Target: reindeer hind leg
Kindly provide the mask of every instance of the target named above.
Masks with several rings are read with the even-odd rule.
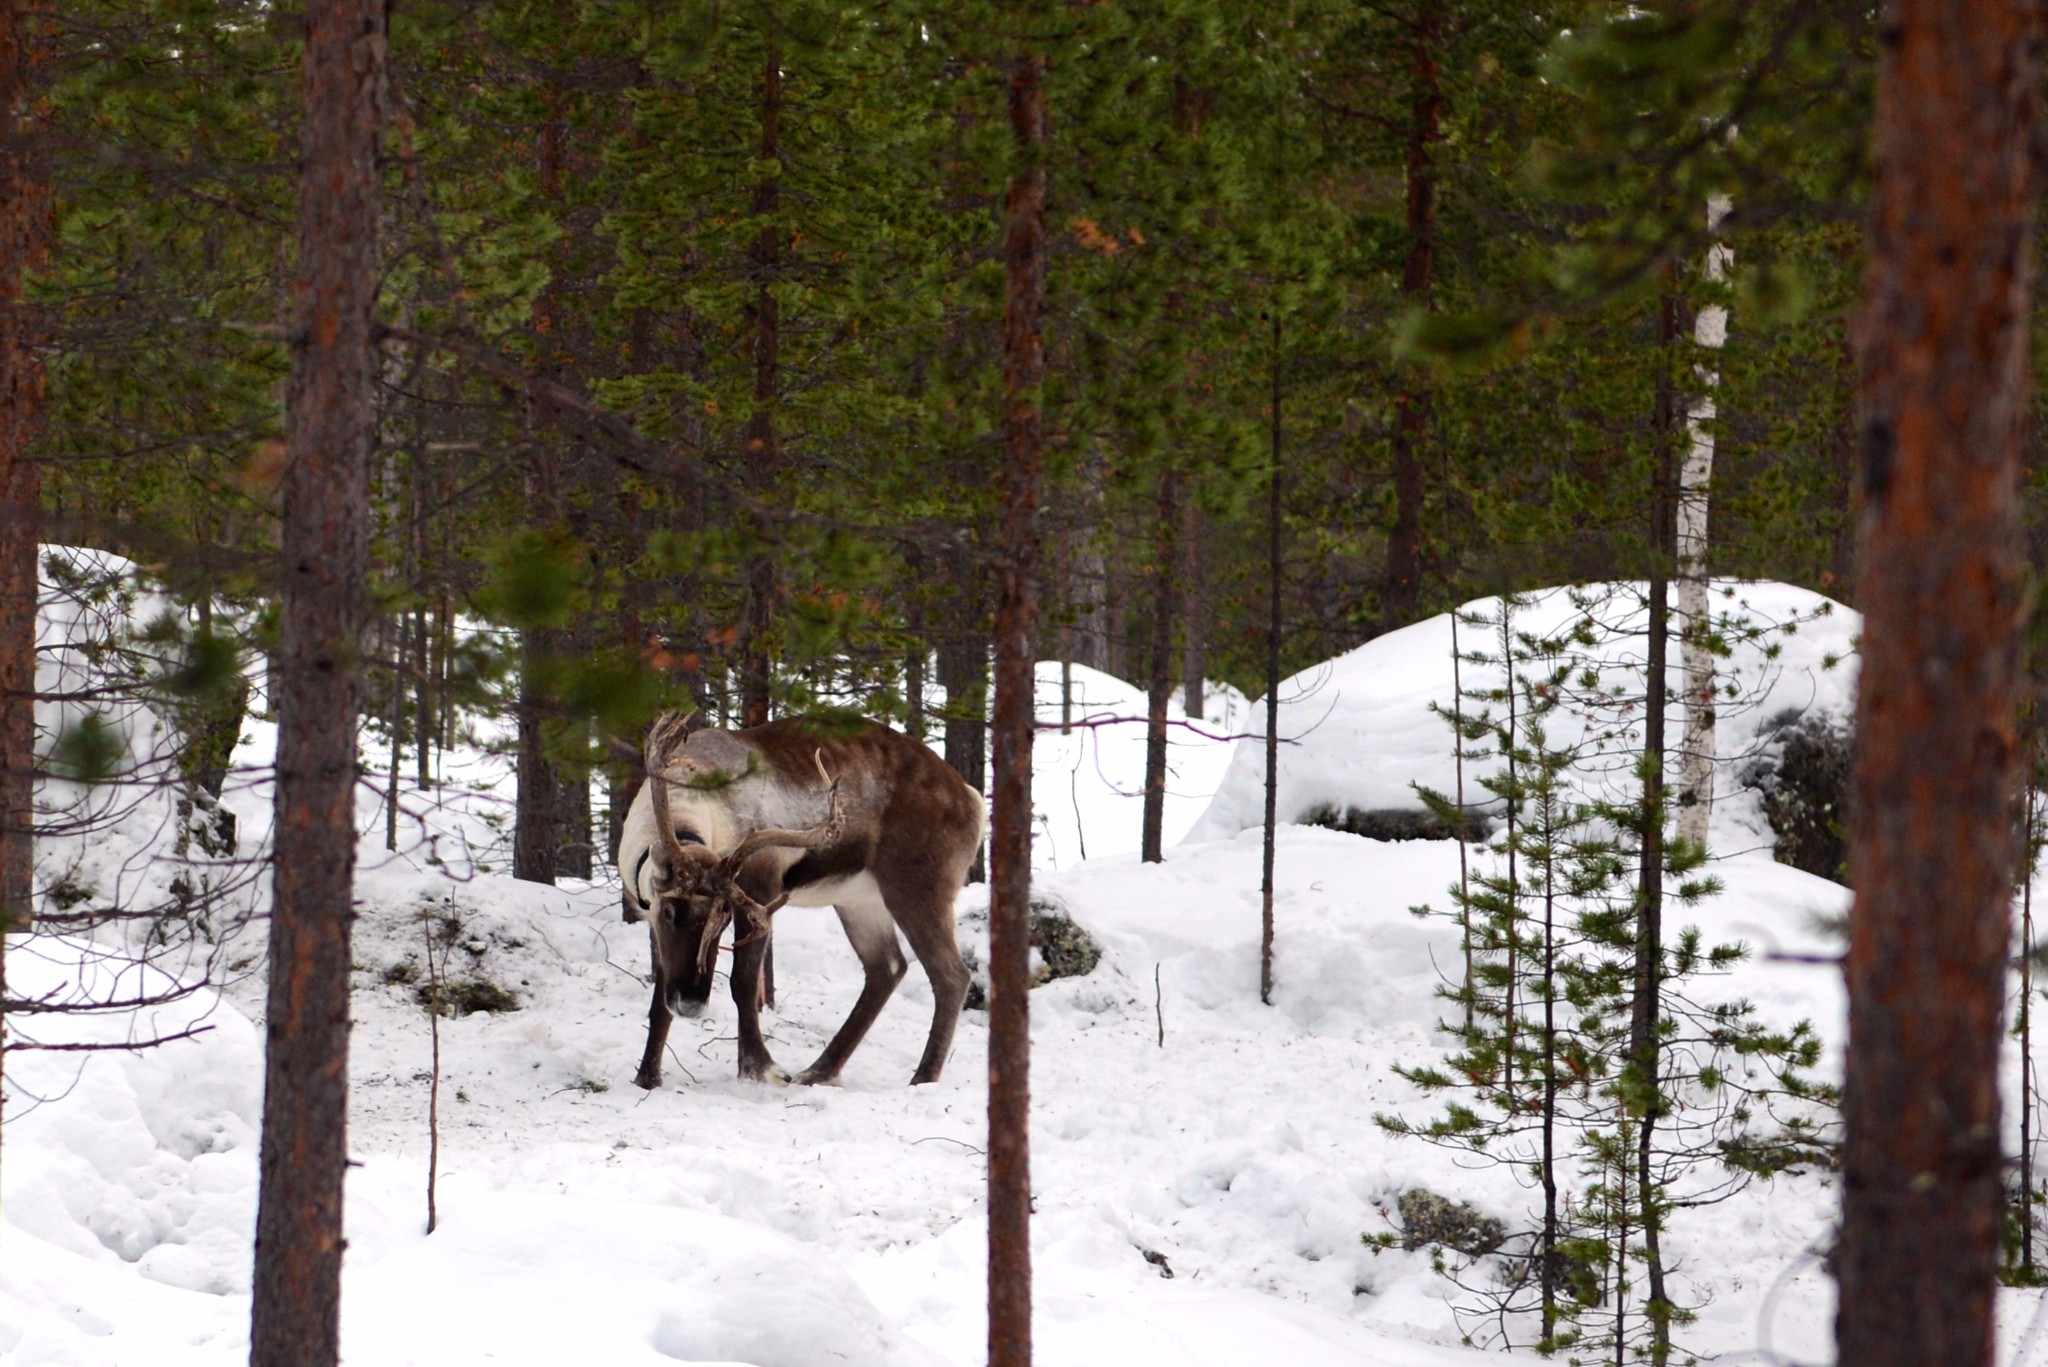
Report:
[[[896,881],[883,889],[895,921],[905,935],[932,985],[935,1010],[924,1053],[912,1079],[913,1085],[938,1081],[949,1055],[958,1021],[968,991],[970,976],[959,949],[953,909],[958,884],[927,876]]]
[[[867,979],[849,1016],[816,1061],[799,1075],[798,1081],[811,1085],[835,1083],[845,1064],[865,1036],[908,968],[897,937],[895,924],[879,894],[849,898],[835,907],[848,938],[860,959]]]

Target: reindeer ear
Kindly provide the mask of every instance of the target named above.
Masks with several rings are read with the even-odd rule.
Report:
[[[730,731],[708,728],[692,733],[688,741],[685,762],[692,764],[709,782],[737,780],[750,774],[761,762],[759,754],[753,747]]]

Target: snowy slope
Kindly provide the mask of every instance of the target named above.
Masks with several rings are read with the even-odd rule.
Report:
[[[1083,860],[1140,851],[1148,702],[1144,689],[1084,666],[1070,666],[1071,695],[1063,692],[1061,665],[1042,661],[1036,671],[1039,730],[1034,740],[1035,867],[1047,870],[1070,868]],[[1164,844],[1178,844],[1214,798],[1232,757],[1234,738],[1251,729],[1248,703],[1228,685],[1211,683],[1205,691],[1204,717],[1188,717],[1177,689],[1168,709],[1167,786],[1162,825]]]
[[[1286,680],[1279,691],[1277,810],[1282,821],[1299,821],[1316,808],[1420,809],[1414,783],[1451,795],[1457,783],[1448,725],[1431,704],[1448,706],[1454,695],[1452,618],[1446,613],[1387,635]],[[1786,711],[1847,715],[1853,698],[1858,614],[1817,594],[1783,584],[1716,581],[1712,609],[1731,637],[1731,655],[1718,666],[1719,685],[1735,690],[1717,709],[1716,851],[1749,847],[1768,838],[1751,803],[1734,792],[1734,773],[1753,750],[1760,725]],[[1609,685],[1639,697],[1644,639],[1638,586],[1594,586],[1591,590],[1549,590],[1536,594],[1512,617],[1515,631],[1548,636],[1577,618],[1590,617],[1601,625],[1602,643],[1579,655]],[[1190,829],[1189,841],[1220,839],[1260,824],[1263,811],[1265,707],[1253,704],[1247,728],[1259,734],[1239,742],[1213,801]],[[1457,651],[1466,658],[1458,678],[1466,690],[1500,688],[1503,675],[1498,663],[1473,663],[1475,651],[1499,658],[1497,634],[1468,624],[1461,627]],[[1552,724],[1554,742],[1577,745],[1587,729],[1562,712]],[[1460,613],[1498,620],[1500,599],[1465,604]],[[1674,705],[1669,726],[1673,738],[1681,734],[1683,707]],[[1478,800],[1475,775],[1467,769],[1467,800]]]
[[[344,1350],[350,1364],[725,1361],[771,1366],[971,1364],[982,1360],[985,1018],[969,1012],[943,1082],[909,1089],[932,998],[914,967],[837,1089],[779,1089],[735,1080],[730,1002],[674,1027],[667,1088],[647,1095],[630,1086],[647,1010],[645,929],[622,924],[609,886],[534,887],[483,869],[505,799],[491,761],[471,759],[477,786],[406,794],[400,851],[386,853],[376,794],[365,784],[356,986]],[[1106,950],[1093,975],[1049,983],[1032,998],[1038,1360],[1061,1367],[1145,1364],[1439,1367],[1484,1361],[1459,1340],[1484,1333],[1424,1252],[1374,1251],[1360,1237],[1394,1230],[1398,1194],[1424,1186],[1526,1226],[1534,1199],[1511,1175],[1378,1130],[1381,1111],[1425,1119],[1438,1109],[1390,1071],[1440,1051],[1438,987],[1455,951],[1446,923],[1412,916],[1456,879],[1456,847],[1286,826],[1278,847],[1276,1003],[1257,1003],[1260,835],[1254,829],[1183,844],[1152,867],[1134,859],[1142,728],[1122,724],[1039,738],[1040,817],[1059,841],[1058,777],[1079,774],[1067,796],[1090,859],[1042,859],[1041,890],[1063,902]],[[185,1000],[157,1021],[42,1017],[46,1040],[212,1024],[212,1032],[143,1055],[10,1055],[0,1238],[0,1354],[9,1364],[231,1364],[245,1359],[259,1066],[260,984],[247,979]],[[1795,1361],[1827,1360],[1832,1294],[1811,1253],[1825,1240],[1836,1195],[1825,1175],[1801,1175],[1678,1217],[1669,1239],[1681,1295],[1702,1307],[1687,1346],[1732,1355],[1767,1344]],[[780,1061],[805,1064],[830,1036],[860,990],[859,966],[829,913],[788,909],[776,923],[780,1009],[766,1019]],[[1816,919],[1842,911],[1844,890],[1748,852],[1720,862],[1726,893],[1688,916],[1710,934],[1802,955],[1829,951]],[[416,996],[430,933],[445,933],[450,972],[508,990],[518,1009],[442,1022],[440,1231],[424,1234],[429,1021]],[[1749,963],[1723,985],[1781,1024],[1810,1017],[1837,1047],[1843,1011],[1837,974],[1809,962]],[[1434,762],[1419,731],[1407,748],[1326,726],[1289,761],[1399,794],[1401,768]],[[1376,684],[1389,709],[1426,696],[1430,651],[1400,633],[1339,663]],[[1185,734],[1168,836],[1230,764],[1231,743]],[[91,951],[50,939],[10,945],[9,972],[57,990]],[[1088,679],[1091,711],[1141,716],[1134,689]],[[261,847],[267,788],[257,777],[240,797],[246,849]],[[2011,1292],[2004,1343],[2015,1346],[2040,1297]],[[1041,715],[1058,718],[1057,666],[1044,666]],[[235,942],[233,958],[261,953],[260,925]],[[244,756],[259,764],[267,729],[252,724]]]

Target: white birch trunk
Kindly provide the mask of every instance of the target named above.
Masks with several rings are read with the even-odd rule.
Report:
[[[1688,449],[1680,471],[1676,523],[1676,606],[1685,721],[1678,759],[1677,833],[1681,839],[1705,846],[1711,810],[1716,757],[1716,690],[1714,656],[1708,645],[1711,628],[1707,566],[1708,519],[1715,440],[1717,365],[1709,354],[1693,367],[1700,392],[1687,411]],[[1694,343],[1708,353],[1718,352],[1725,342],[1728,316],[1724,306],[1711,304],[1697,310]],[[1724,281],[1733,251],[1718,242],[1709,248],[1704,273],[1709,282]],[[1728,197],[1714,194],[1707,202],[1707,227],[1715,230],[1732,205]]]

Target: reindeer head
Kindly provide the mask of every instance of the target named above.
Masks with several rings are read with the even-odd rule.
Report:
[[[693,1018],[701,1012],[713,985],[719,940],[727,924],[738,921],[742,937],[768,934],[771,916],[788,900],[785,893],[760,902],[739,884],[740,869],[757,853],[772,848],[810,849],[836,839],[843,825],[838,782],[826,771],[820,752],[813,756],[830,797],[826,820],[803,831],[764,826],[749,831],[723,856],[702,843],[687,843],[678,833],[675,790],[691,793],[691,806],[728,803],[733,780],[719,770],[689,763],[682,754],[690,713],[670,713],[655,724],[646,743],[646,772],[658,841],[652,853],[653,926],[660,959],[669,982],[668,1005],[673,1013]],[[725,828],[734,825],[728,806]]]

